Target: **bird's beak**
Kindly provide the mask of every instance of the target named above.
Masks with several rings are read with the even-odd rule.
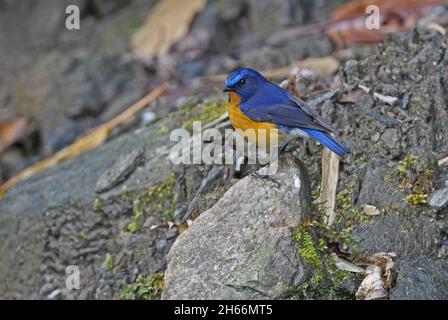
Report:
[[[227,87],[223,89],[223,92],[228,92],[235,91],[231,88]]]

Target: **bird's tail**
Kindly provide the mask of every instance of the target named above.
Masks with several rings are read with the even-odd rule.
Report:
[[[305,131],[310,137],[319,142],[338,155],[338,156],[343,157],[348,153],[351,151],[335,138],[329,134],[329,133],[313,129],[305,128],[301,128],[301,130]]]

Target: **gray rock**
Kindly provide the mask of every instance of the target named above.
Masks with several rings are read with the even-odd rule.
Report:
[[[396,129],[391,128],[387,128],[384,132],[381,138],[387,147],[391,150],[393,150],[399,148],[400,139],[398,134],[398,130]]]
[[[403,206],[402,200],[405,196],[401,190],[395,185],[387,183],[384,183],[390,170],[387,166],[386,162],[382,160],[374,160],[367,168],[365,175],[361,181],[361,185],[357,201],[359,205],[369,204],[374,205],[379,209],[383,209],[389,206],[393,205],[401,207]],[[383,195],[389,195],[386,197]]]
[[[310,216],[310,195],[308,182],[301,164],[291,155],[286,155],[280,159],[279,171],[271,177],[277,182],[250,176],[246,177],[232,186],[214,206],[200,215],[188,230],[179,236],[168,255],[168,266],[165,276],[165,286],[162,298],[167,299],[277,299],[283,297],[290,288],[300,284],[304,279],[305,271],[293,242],[292,233],[299,224]]]
[[[107,54],[99,54],[89,49],[80,49],[67,53],[53,51],[37,59],[33,67],[23,72],[21,77],[15,83],[18,89],[13,96],[13,101],[18,112],[29,117],[34,117],[41,132],[45,150],[55,151],[71,142],[66,134],[61,137],[61,132],[66,133],[66,126],[70,119],[77,122],[93,116],[97,116],[105,111],[109,103],[120,97],[120,105],[117,111],[122,111],[134,102],[136,98],[142,91],[138,84],[137,71],[131,63],[122,61],[119,56],[114,56]],[[78,125],[76,130],[89,129],[86,125],[82,126]],[[109,113],[109,119],[102,119],[109,120],[113,115]]]
[[[100,177],[97,182],[95,192],[100,193],[109,190],[117,185],[121,182],[125,180],[135,169],[141,162],[143,153],[143,149],[138,148],[128,153],[126,153],[119,156],[117,160],[113,163],[111,167],[106,170]]]
[[[444,208],[444,207],[448,205],[448,188],[444,188],[435,192],[430,198],[429,201],[429,205],[436,208],[440,210]]]
[[[448,296],[448,280],[440,275],[446,274],[448,265],[447,260],[425,259],[417,259],[414,261],[398,265],[400,271],[396,281],[396,285],[390,292],[390,300],[445,300]]]
[[[68,299],[118,298],[121,288],[127,283],[134,281],[134,269],[139,274],[152,274],[159,268],[174,239],[165,239],[165,229],[148,230],[144,228],[129,236],[125,235],[132,213],[132,202],[141,193],[172,175],[172,171],[167,164],[164,153],[167,137],[157,134],[158,126],[123,135],[99,148],[40,173],[10,189],[0,201],[0,298],[14,298],[45,299],[54,289],[64,289],[57,298]],[[114,188],[98,196],[95,192],[97,182],[101,175],[113,166],[115,159],[119,158],[124,159],[132,153],[137,152],[131,159],[136,159],[140,147],[146,151],[141,155],[146,168],[136,168],[132,173],[126,165],[115,173],[115,181],[121,176],[126,176],[126,188]],[[76,265],[80,268],[81,290],[65,290],[65,268],[69,265]],[[105,272],[100,270],[107,252],[114,256],[114,268]],[[156,247],[159,239],[164,239],[165,247]]]
[[[359,226],[355,230],[352,235],[354,239],[358,241],[361,247],[367,252],[371,253],[384,251],[388,252],[392,251],[397,253],[396,261],[411,261],[419,257],[426,255],[430,257],[436,254],[437,243],[440,241],[439,228],[436,222],[432,219],[423,215],[413,218],[391,212],[382,216],[378,216],[374,218],[369,222]]]

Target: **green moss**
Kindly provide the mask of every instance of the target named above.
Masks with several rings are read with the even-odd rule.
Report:
[[[323,264],[319,257],[318,251],[323,244],[324,243],[320,242],[316,245],[313,240],[309,232],[307,232],[301,225],[299,227],[294,235],[294,240],[298,242],[299,246],[299,254],[304,261],[306,263],[312,268],[314,273],[310,281],[313,284],[318,284],[322,280],[322,276]]]
[[[141,299],[149,300],[160,299],[161,294],[164,284],[163,274],[159,273],[157,274],[143,275],[139,275],[134,284],[128,284],[123,287],[119,296],[121,300],[122,299],[128,300]]]
[[[359,249],[359,245],[351,236],[352,231],[358,224],[366,222],[372,218],[363,214],[362,209],[353,204],[353,188],[349,186],[337,194],[336,201],[336,218],[331,228],[327,227],[322,221],[325,213],[325,204],[318,203],[319,193],[315,191],[312,195],[313,200],[312,211],[312,220],[306,222],[300,225],[293,235],[294,240],[297,241],[299,254],[304,263],[313,274],[303,283],[297,288],[291,292],[290,298],[309,299],[354,299],[354,293],[345,288],[345,282],[350,281],[359,284],[362,280],[359,275],[338,269],[335,263],[334,255],[327,246],[332,246],[336,245],[341,251],[351,256],[345,260],[353,260],[366,253]]]
[[[157,131],[157,134],[160,135],[164,135],[168,133],[169,132],[169,128],[167,126],[163,125],[159,127]]]
[[[128,231],[131,233],[136,233],[138,230],[140,218],[143,216],[143,212],[142,211],[138,211],[137,213],[136,211],[132,218],[132,220],[128,225]]]
[[[104,260],[102,264],[102,268],[106,270],[111,270],[113,267],[113,256],[109,253],[107,253]]]
[[[96,211],[100,210],[103,204],[103,199],[102,199],[98,197],[96,197],[94,201],[93,206],[94,211]]]
[[[365,162],[364,154],[359,154],[357,155],[356,156],[354,162],[357,166],[364,162]]]
[[[353,205],[353,186],[348,186],[347,188],[336,194],[336,204],[335,208],[336,214],[332,227],[330,228],[323,223],[326,205],[319,202],[320,193],[315,191],[312,195],[312,216],[315,221],[321,221],[315,225],[316,231],[329,242],[338,243],[342,250],[349,251],[355,256],[363,255],[360,251],[358,243],[351,238],[351,233],[355,227],[361,223],[365,223],[370,221],[372,217],[364,214],[362,208]]]
[[[312,271],[312,275],[308,280],[301,284],[296,292],[291,294],[289,298],[322,299],[343,299],[352,298],[346,290],[341,288],[344,281],[355,276],[347,271],[339,270],[336,266],[332,255],[326,246],[324,238],[313,239],[312,233],[316,233],[321,225],[315,221],[305,223],[298,227],[297,231],[293,235],[294,240],[298,243],[299,254],[303,261]]]
[[[149,189],[138,196],[133,202],[133,214],[132,219],[128,226],[128,232],[134,233],[138,231],[139,226],[146,214],[150,214],[166,220],[172,220],[175,208],[175,192],[174,188],[176,180],[173,174],[167,180],[149,188]]]
[[[419,158],[408,153],[398,164],[397,173],[400,189],[404,191],[406,195],[404,200],[409,204],[414,206],[425,205],[427,204],[427,199],[429,195],[433,190],[433,182],[434,178],[432,169]]]
[[[126,203],[130,202],[131,200],[131,196],[132,194],[128,189],[126,185],[123,185],[121,194],[120,195],[120,201]]]
[[[78,238],[80,242],[84,245],[88,245],[87,244],[89,241],[90,240],[88,236],[83,232],[82,232],[78,234]]]
[[[427,200],[428,196],[427,194],[410,194],[405,197],[405,199],[407,202],[408,203],[415,206],[418,205],[422,205],[427,204]]]
[[[398,172],[401,173],[407,174],[408,171],[416,167],[420,160],[418,157],[408,154],[406,154],[403,160],[399,161],[398,166]]]
[[[191,129],[194,121],[201,121],[203,125],[212,121],[218,118],[223,115],[226,111],[226,105],[225,101],[216,99],[217,98],[213,98],[198,104],[192,108],[184,107],[184,114],[189,116],[190,118],[182,123],[181,127],[187,129]]]

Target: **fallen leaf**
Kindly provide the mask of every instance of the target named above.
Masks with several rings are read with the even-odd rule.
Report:
[[[400,10],[407,9],[416,8],[422,6],[433,5],[446,3],[446,1],[440,0],[396,0],[392,1],[388,0],[353,0],[337,8],[331,15],[332,21],[339,21],[366,15],[366,10],[367,6],[371,5],[375,5],[380,9],[380,13],[392,12]]]
[[[25,119],[20,117],[21,118],[17,118],[6,120],[0,123],[0,153],[1,153],[13,144],[23,138],[26,132],[26,125],[27,123]]]
[[[300,78],[300,72],[298,67],[294,67],[291,72],[289,77],[280,84],[280,88],[281,87],[289,92],[293,95],[295,96],[300,97],[300,95],[298,91],[296,86],[297,82]]]
[[[364,300],[383,299],[387,297],[390,289],[393,285],[393,279],[391,271],[395,264],[393,260],[396,256],[396,252],[380,252],[367,256],[356,259],[355,264],[359,266],[367,266],[366,271],[368,275],[361,284],[355,296],[359,300]]]
[[[340,99],[338,99],[338,102],[347,103],[355,103],[359,101],[365,94],[366,93],[361,90],[355,90],[351,91],[342,95]]]
[[[357,43],[361,42],[368,43],[373,43],[383,41],[389,32],[404,32],[408,31],[414,27],[420,18],[431,11],[435,5],[444,4],[447,0],[398,0],[394,1],[386,0],[357,0],[346,3],[333,12],[331,17],[333,23],[327,26],[326,31],[328,35],[337,46],[341,47],[353,43]],[[366,19],[369,15],[365,9],[370,5],[374,5],[379,8],[380,16],[380,24],[379,29],[369,29],[365,27]]]
[[[388,291],[382,277],[382,271],[380,267],[376,266],[370,266],[365,270],[368,274],[362,282],[357,291],[354,297],[358,300],[372,300],[385,299],[388,295]]]
[[[18,174],[10,179],[0,186],[0,197],[10,188],[17,183],[25,180],[39,172],[66,160],[70,159],[95,148],[103,144],[107,139],[112,129],[118,125],[128,121],[137,113],[147,106],[152,101],[164,93],[166,89],[166,85],[161,85],[150,93],[138,101],[116,117],[94,129],[90,131],[85,135],[79,138],[71,145],[59,151],[50,157],[39,162],[31,166],[26,168]]]
[[[189,225],[185,222],[176,227],[178,235],[179,234],[180,234],[186,231],[187,229],[188,231]]]
[[[336,267],[340,270],[347,271],[355,273],[359,273],[364,272],[366,271],[362,268],[356,265],[342,259],[336,256],[333,257]]]
[[[166,53],[174,43],[182,38],[188,32],[190,25],[196,14],[202,10],[207,1],[205,0],[191,0],[187,1],[181,0],[165,0],[158,2],[156,6],[152,9],[146,21],[135,34],[131,40],[131,44],[134,52],[138,55],[145,58],[156,58]]]

